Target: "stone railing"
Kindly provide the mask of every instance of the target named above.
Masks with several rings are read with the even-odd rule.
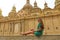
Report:
[[[0,40],[60,40],[60,35],[54,35],[56,36],[52,35],[47,35],[38,37],[32,36],[0,36]]]

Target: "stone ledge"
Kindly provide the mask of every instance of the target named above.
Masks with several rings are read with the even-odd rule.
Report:
[[[39,37],[31,36],[0,36],[0,40],[60,40],[60,35],[44,35]]]

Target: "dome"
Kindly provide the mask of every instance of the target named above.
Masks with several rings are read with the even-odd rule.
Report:
[[[31,4],[30,5],[30,0],[26,0],[26,4],[24,5],[23,9],[32,9],[33,8]]]
[[[17,7],[13,6],[11,11],[8,16],[11,18],[17,17],[16,8]]]
[[[33,10],[33,6],[31,5],[29,0],[27,0],[26,4],[25,4],[21,10],[19,10],[17,15],[22,15],[20,14],[25,15],[30,15],[31,13],[32,8]]]
[[[23,8],[24,9],[32,9],[33,8],[31,4],[25,4]]]

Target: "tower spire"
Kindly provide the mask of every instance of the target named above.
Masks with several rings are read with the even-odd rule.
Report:
[[[35,0],[34,4],[34,8],[37,8],[37,4],[36,0]]]
[[[30,0],[27,0],[27,3],[30,3]]]

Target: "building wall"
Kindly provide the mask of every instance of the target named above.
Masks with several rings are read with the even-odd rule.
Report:
[[[29,19],[24,19],[19,21],[21,22],[14,21],[16,22],[10,22],[0,23],[0,36],[10,36],[14,35],[12,36],[21,35],[20,33],[22,32],[26,32],[30,30],[30,29],[34,29],[37,30],[36,27],[37,29],[38,22],[38,18],[31,18]],[[60,15],[55,16],[43,17],[42,18],[44,25],[44,31],[43,35],[60,35],[60,31],[59,33],[60,29]]]

